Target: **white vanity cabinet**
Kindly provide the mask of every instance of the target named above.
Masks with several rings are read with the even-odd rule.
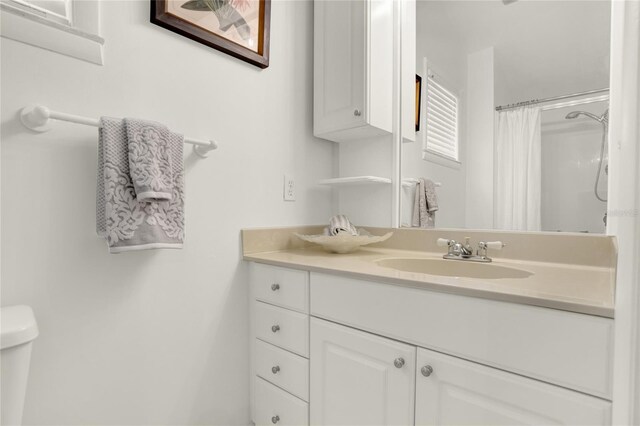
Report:
[[[303,271],[251,263],[252,325],[252,418],[256,424],[371,425],[493,425],[522,424],[611,425],[612,319],[551,309],[427,290],[330,274]]]
[[[608,401],[444,354],[406,344],[316,318],[311,318],[310,382],[311,386],[310,424],[315,425],[468,425],[508,425],[519,424],[534,425],[553,424],[576,425],[605,425],[610,423],[611,405]]]
[[[311,355],[310,370],[311,396],[310,419],[312,425],[413,425],[414,375],[416,347],[318,319],[311,318]]]
[[[393,80],[393,26],[394,0],[352,0],[348,1],[314,1],[314,136],[337,142],[366,138],[378,135],[390,134],[392,130]]]

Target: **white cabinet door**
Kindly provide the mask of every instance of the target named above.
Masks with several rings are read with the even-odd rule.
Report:
[[[366,0],[356,0],[354,1],[316,1],[314,13],[315,24],[314,69],[315,88],[314,99],[314,133],[320,134],[341,129],[362,126],[365,122],[365,20]]]
[[[392,129],[393,61],[393,0],[363,0],[335,1],[319,0],[314,3],[314,136],[338,142],[363,138],[390,133]]]
[[[310,422],[315,425],[412,425],[414,418],[414,395],[415,347],[318,319],[311,318],[310,383]]]
[[[611,421],[611,403],[601,399],[453,357],[424,349],[418,347],[418,357],[416,379],[416,425],[546,425],[553,424],[576,425],[608,425]]]

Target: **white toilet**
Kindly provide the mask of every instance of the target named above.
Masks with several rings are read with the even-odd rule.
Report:
[[[0,340],[1,346],[0,355],[1,373],[0,377],[1,385],[1,417],[0,422],[2,426],[21,425],[23,408],[29,370],[32,342],[38,335],[38,329],[32,309],[27,305],[0,307]]]

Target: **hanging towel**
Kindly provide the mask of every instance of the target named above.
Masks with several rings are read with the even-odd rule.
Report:
[[[126,118],[125,122],[128,144],[129,169],[137,200],[142,201],[162,201],[171,200],[173,181],[172,165],[170,148],[174,139],[181,139],[182,135],[177,135],[161,124],[150,121]]]
[[[435,185],[430,179],[420,178],[416,186],[412,224],[413,227],[427,228],[431,228],[435,227],[435,212],[439,209],[437,199],[437,195],[435,189]]]
[[[97,193],[96,214],[98,234],[106,239],[110,253],[157,248],[182,248],[184,236],[184,201],[183,150],[183,137],[179,136],[169,138],[167,148],[172,166],[171,199],[164,201],[151,200],[147,201],[138,201],[130,174],[128,138],[124,120],[102,117],[99,135]]]
[[[336,215],[331,218],[329,224],[329,234],[333,236],[337,235],[344,232],[348,233],[354,236],[358,235],[358,232],[356,228],[349,220],[346,215]]]
[[[427,211],[431,213],[436,211],[439,209],[437,196],[436,191],[436,187],[433,181],[423,178],[424,186],[424,191],[426,199],[426,205]]]

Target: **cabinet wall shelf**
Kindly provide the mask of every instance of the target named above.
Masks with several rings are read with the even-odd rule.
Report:
[[[392,180],[388,178],[381,177],[375,176],[357,176],[353,177],[345,177],[326,179],[320,180],[318,183],[321,185],[341,186],[354,185],[379,184],[391,184]]]

